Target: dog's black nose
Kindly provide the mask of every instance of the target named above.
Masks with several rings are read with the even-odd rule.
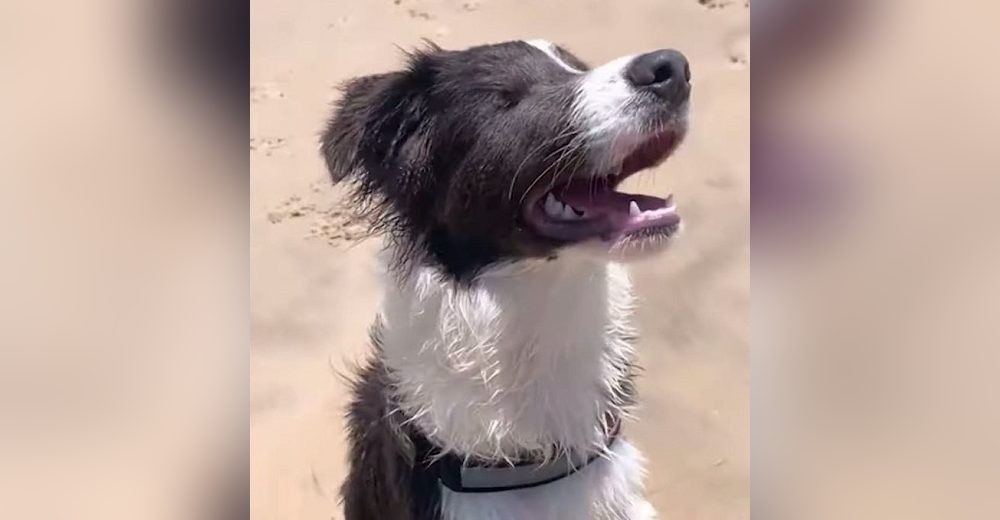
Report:
[[[677,103],[685,101],[690,96],[690,84],[691,74],[688,62],[684,55],[678,51],[670,49],[663,49],[640,55],[633,59],[626,68],[625,77],[636,89],[651,92],[666,101]]]

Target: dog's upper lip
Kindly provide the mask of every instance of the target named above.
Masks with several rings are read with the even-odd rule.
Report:
[[[654,166],[669,156],[678,145],[684,135],[685,131],[673,128],[655,132],[639,143],[622,161],[616,171],[609,172],[597,178],[592,181],[611,189],[615,188],[627,178],[641,171]],[[525,197],[524,207],[529,208],[535,205],[545,197],[547,193],[555,191],[554,186],[546,186],[542,183],[538,183]]]
[[[661,198],[648,195],[620,193],[615,189],[623,180],[637,172],[657,164],[669,155],[676,146],[680,134],[665,131],[653,135],[642,142],[624,159],[618,172],[601,177],[578,178],[556,186],[538,189],[528,197],[523,211],[525,220],[538,234],[555,240],[572,242],[590,239],[615,240],[630,233],[651,228],[675,229],[680,220],[671,196]]]

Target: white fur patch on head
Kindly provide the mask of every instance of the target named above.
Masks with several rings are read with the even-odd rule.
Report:
[[[540,50],[550,57],[554,61],[564,69],[575,74],[582,74],[584,72],[570,65],[556,53],[554,44],[546,40],[540,39],[525,40],[524,42]]]
[[[574,108],[577,114],[583,121],[588,133],[593,137],[600,136],[613,136],[631,124],[630,117],[626,108],[635,94],[633,87],[629,84],[624,74],[626,68],[635,56],[630,55],[617,58],[588,72],[579,87],[579,94]]]
[[[619,57],[585,73],[577,87],[577,94],[573,106],[573,116],[585,130],[584,135],[590,147],[601,152],[593,154],[603,158],[603,163],[593,165],[597,172],[615,168],[630,153],[648,137],[650,125],[642,110],[636,108],[639,93],[625,76],[630,64],[640,55],[634,54]],[[658,124],[671,126],[681,135],[687,132],[689,103],[685,101],[673,109],[669,118],[662,118]]]

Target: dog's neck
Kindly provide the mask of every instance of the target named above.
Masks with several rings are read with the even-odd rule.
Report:
[[[442,449],[462,455],[490,460],[556,456],[561,452],[579,454],[604,449],[610,418],[625,414],[632,402],[632,333],[628,323],[632,298],[628,274],[620,264],[562,257],[553,261],[528,261],[495,268],[467,285],[445,280],[431,267],[416,268],[404,276],[390,278],[382,315],[382,344],[386,363],[396,380],[396,397],[404,413]]]

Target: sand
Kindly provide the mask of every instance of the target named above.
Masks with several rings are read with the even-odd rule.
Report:
[[[252,372],[252,514],[257,519],[341,519],[337,490],[346,470],[341,415],[346,397],[343,376],[366,349],[366,330],[377,309],[380,290],[373,256],[380,244],[364,237],[364,227],[339,206],[341,192],[330,184],[316,148],[317,137],[340,82],[358,75],[390,69],[400,63],[402,49],[416,46],[426,37],[447,48],[515,39],[543,38],[563,44],[594,65],[624,54],[665,47],[680,48],[691,60],[694,77],[692,130],[686,144],[664,165],[629,182],[646,192],[674,193],[687,224],[687,232],[666,255],[633,266],[639,296],[640,356],[645,369],[640,385],[642,405],[638,422],[627,425],[627,434],[643,448],[649,460],[648,494],[663,518],[734,519],[749,518],[749,8],[743,0],[553,1],[549,2],[373,0],[256,0],[251,9],[251,48]]]

